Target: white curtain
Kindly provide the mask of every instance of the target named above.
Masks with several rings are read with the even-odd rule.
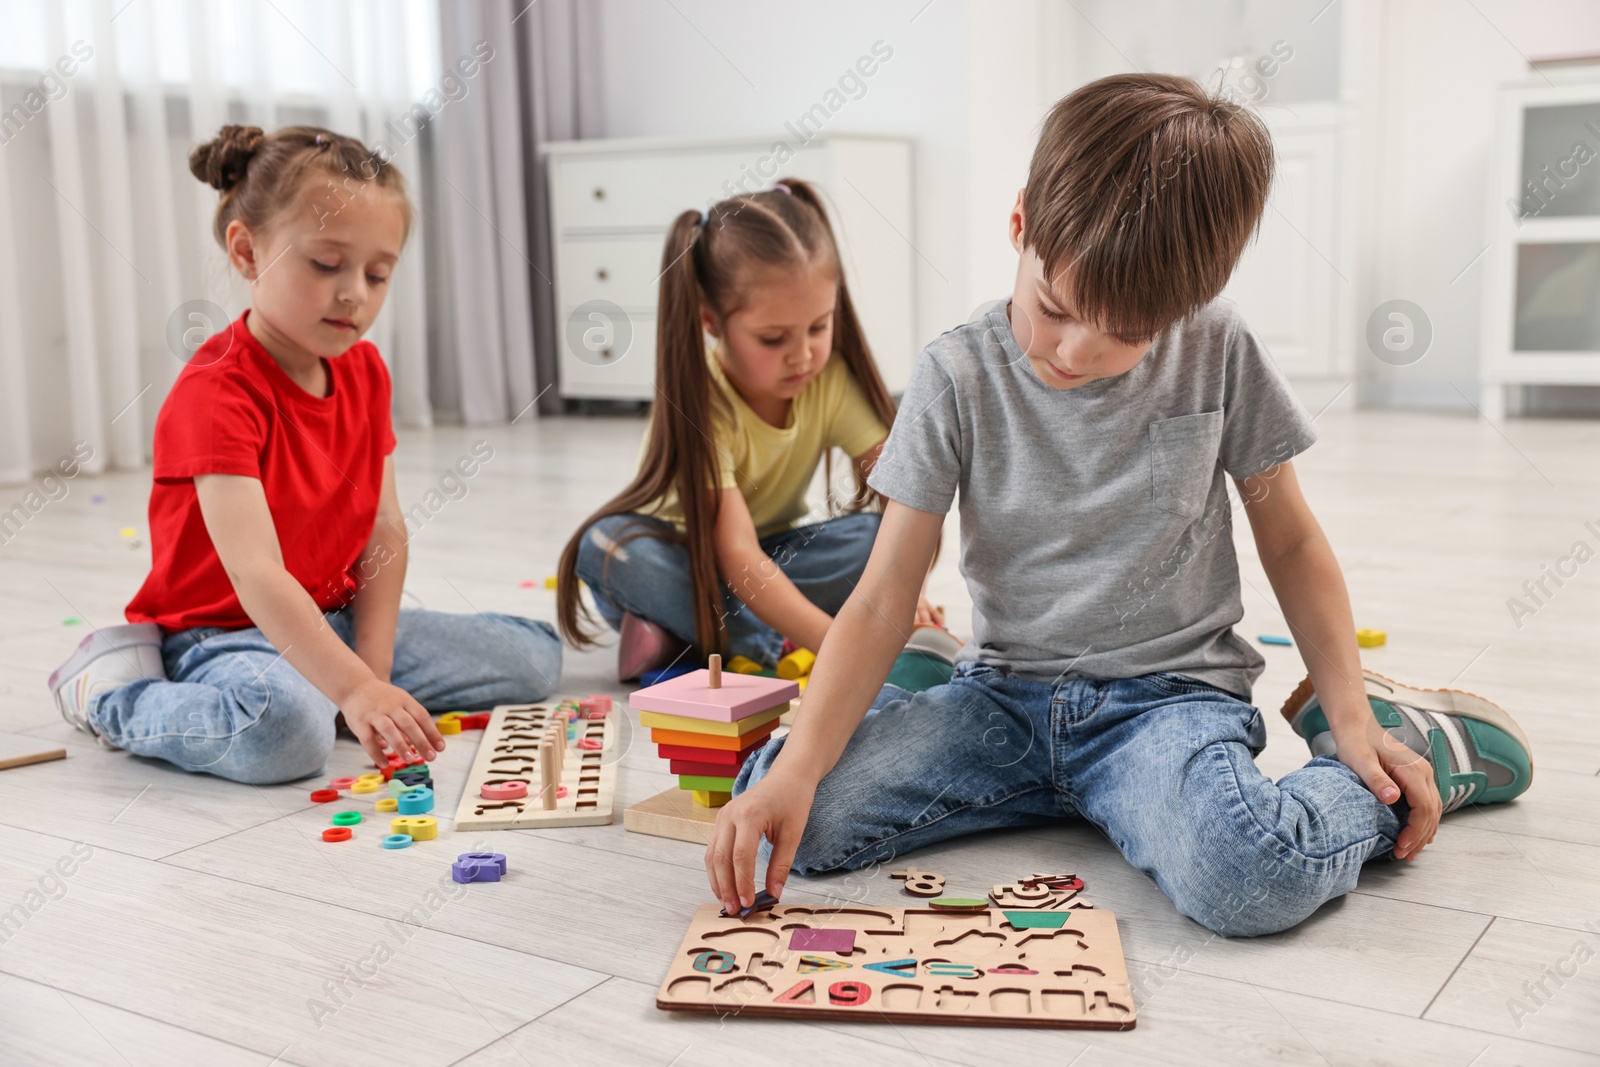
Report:
[[[232,274],[210,231],[216,194],[187,173],[187,151],[229,121],[257,125],[316,124],[391,146],[419,209],[424,206],[426,128],[406,142],[388,132],[437,96],[441,76],[438,13],[435,0],[0,0],[0,483],[22,483],[86,443],[94,452],[86,470],[140,468],[147,462],[155,414],[180,368],[183,332],[226,325],[206,318],[204,301],[235,317],[248,303],[248,289]],[[369,335],[386,357],[395,381],[395,419],[410,426],[430,422],[424,218],[418,218],[382,313]]]
[[[467,423],[494,423],[560,410],[555,390],[558,339],[544,162],[536,153],[539,142],[597,136],[600,125],[598,6],[590,0],[477,0],[443,4],[440,42],[447,71],[466,56],[494,53],[477,74],[477,84],[440,121],[433,189],[441,246],[436,250],[440,288],[455,295],[440,302],[444,310],[437,327],[432,379],[436,403]]]

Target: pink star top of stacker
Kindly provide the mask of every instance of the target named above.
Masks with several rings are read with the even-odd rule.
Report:
[[[799,697],[797,682],[721,671],[719,662],[711,669],[700,669],[633,692],[628,700],[635,710],[662,713],[719,722],[735,722]]]

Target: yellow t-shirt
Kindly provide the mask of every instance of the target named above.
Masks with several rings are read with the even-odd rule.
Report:
[[[885,438],[888,432],[840,355],[835,353],[821,373],[792,401],[786,426],[773,427],[752,410],[727,380],[713,353],[707,358],[715,384],[727,396],[733,415],[731,425],[719,424],[713,437],[718,459],[718,488],[738,487],[744,497],[758,535],[765,537],[786,529],[810,510],[805,494],[827,449],[838,446],[852,457],[865,453]],[[684,518],[674,490],[644,512],[682,527]],[[648,446],[648,433],[640,457]]]

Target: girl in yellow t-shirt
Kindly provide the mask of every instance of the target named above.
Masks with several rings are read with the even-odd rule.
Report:
[[[620,634],[619,679],[677,660],[691,644],[697,657],[720,651],[773,667],[786,643],[816,650],[866,565],[878,526],[881,500],[865,483],[896,412],[866,344],[845,284],[837,247],[821,200],[806,182],[786,178],[769,190],[725,199],[703,212],[685,211],[675,219],[664,248],[657,327],[657,400],[635,478],[586,521],[567,545],[560,561],[558,613],[562,633],[578,649],[595,645],[594,622],[581,601],[578,578],[588,585],[603,619]],[[852,458],[856,493],[837,516],[810,523],[805,493],[819,463],[836,446]],[[905,627],[944,620],[924,597]]]

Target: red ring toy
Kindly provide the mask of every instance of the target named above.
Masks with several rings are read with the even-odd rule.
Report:
[[[350,840],[352,836],[352,830],[348,827],[340,826],[326,829],[322,831],[322,839],[326,842],[338,842]]]
[[[357,780],[353,777],[340,777],[332,780],[329,784],[328,788],[335,790],[339,790],[348,789]]]
[[[310,793],[310,798],[313,802],[320,803],[326,803],[338,800],[340,795],[337,789],[328,788],[315,790]]]
[[[528,796],[529,789],[527,783],[519,781],[510,781],[501,783],[491,783],[483,785],[480,791],[482,798],[490,800],[506,800],[524,798]]]

